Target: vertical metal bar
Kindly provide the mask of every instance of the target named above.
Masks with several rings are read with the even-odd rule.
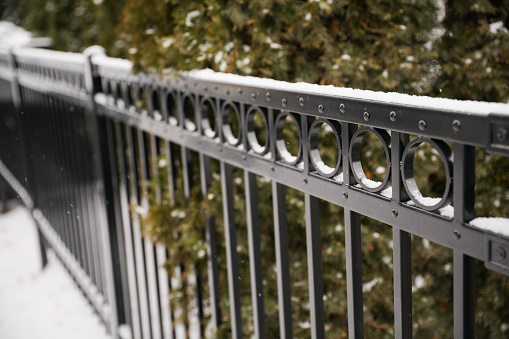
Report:
[[[458,250],[454,250],[454,290],[453,294],[454,300],[454,338],[459,339],[474,338],[475,330],[475,259],[463,253]],[[454,144],[454,218],[461,222],[467,222],[471,220],[475,217],[475,147],[462,144]]]
[[[155,259],[153,251],[153,245],[148,235],[143,237],[145,260],[146,280],[150,314],[150,318],[152,330],[152,338],[161,338],[161,333],[159,307],[159,299],[157,293],[156,271],[155,264]],[[148,184],[149,178],[149,173],[146,149],[145,140],[145,133],[138,129],[138,152],[141,181],[140,183],[142,187],[143,193],[141,196],[141,205],[143,209],[148,210],[149,206],[148,196],[149,192]]]
[[[232,166],[224,162],[220,162],[223,200],[223,214],[225,226],[226,249],[227,257],[228,279],[231,319],[231,326],[233,338],[239,339],[242,338],[242,324],[240,302],[240,292],[239,281],[238,262],[236,232],[236,228],[234,216],[234,192]]]
[[[395,338],[400,339],[412,338],[412,283],[411,260],[411,234],[393,226],[393,268],[394,290],[394,304]],[[400,202],[408,198],[407,194],[402,182],[400,168],[401,157],[404,149],[409,140],[409,136],[398,132],[392,131],[391,138],[391,156],[392,166],[391,170],[392,182],[392,192],[393,200]]]
[[[307,249],[308,278],[309,282],[310,311],[311,325],[311,334],[313,339],[325,338],[324,321],[323,291],[322,270],[321,243],[320,217],[319,212],[319,199],[306,193],[305,198],[306,237]]]
[[[124,237],[128,288],[129,296],[129,302],[131,313],[130,322],[133,339],[141,339],[140,310],[138,302],[137,291],[136,273],[130,217],[129,215],[128,190],[126,182],[127,169],[125,155],[125,144],[123,131],[119,123],[115,123],[114,125],[116,133],[117,155],[119,167],[119,192],[120,206],[122,217],[122,222]]]
[[[454,218],[459,221],[464,222],[468,222],[475,218],[475,147],[462,144],[454,143],[454,195]]]
[[[75,193],[76,177],[75,172],[76,160],[74,156],[75,155],[74,140],[76,134],[74,128],[72,120],[69,116],[69,112],[67,106],[64,102],[59,102],[59,107],[64,128],[60,133],[65,133],[64,138],[65,141],[63,146],[67,181],[67,185],[64,185],[66,189],[66,194],[64,203],[66,207],[66,211],[72,232],[76,258],[81,267],[84,267],[83,251],[80,233],[80,226],[79,222],[75,217],[74,210],[77,205],[78,198]]]
[[[364,338],[363,302],[362,279],[362,263],[361,240],[361,223],[359,214],[347,209],[344,210],[345,220],[345,240],[347,287],[348,323],[348,329],[349,337],[354,338]]]
[[[170,338],[174,338],[173,327],[173,319],[170,307],[169,298],[169,285],[170,287],[168,273],[165,268],[164,265],[167,259],[167,255],[166,248],[160,244],[156,244],[156,250],[157,270],[159,282],[158,287],[159,285],[160,305],[161,313],[163,338],[167,339]]]
[[[93,279],[93,270],[92,255],[89,242],[90,237],[87,231],[89,229],[90,221],[87,208],[88,198],[85,186],[85,171],[83,158],[86,156],[80,140],[84,138],[80,129],[84,130],[84,124],[83,113],[80,108],[74,107],[71,119],[74,125],[74,135],[72,148],[76,151],[71,153],[73,153],[75,158],[75,174],[77,182],[77,195],[78,199],[76,208],[77,212],[77,219],[80,230],[80,236],[82,241],[85,270],[89,276]]]
[[[82,113],[73,106],[68,106],[68,118],[73,127],[72,126],[73,133],[71,137],[71,150],[70,154],[72,158],[73,170],[75,205],[71,206],[73,208],[74,216],[76,220],[80,239],[80,243],[84,270],[90,275],[90,258],[87,246],[86,226],[87,217],[85,216],[84,205],[84,201],[86,197],[83,191],[83,163],[82,158],[84,155],[79,147],[79,140],[81,136],[80,130],[83,126],[79,118]]]
[[[158,243],[153,246],[156,269],[156,277],[159,314],[160,330],[163,338],[169,338],[171,334],[171,324],[168,294],[168,274],[164,266],[166,259],[166,249],[163,244]],[[162,189],[159,180],[159,166],[158,157],[160,153],[159,146],[159,139],[151,134],[150,137],[151,162],[152,170],[152,178],[158,184],[154,186],[156,204],[160,205],[162,202]],[[154,105],[152,102],[152,110],[154,109]]]
[[[174,204],[175,200],[176,189],[175,182],[175,165],[173,159],[172,149],[172,145],[169,141],[165,141],[166,161],[167,161],[168,171],[168,183],[169,195],[170,199]]]
[[[93,188],[91,184],[93,182],[92,173],[91,155],[92,151],[89,145],[86,135],[82,135],[78,140],[79,144],[78,148],[83,155],[82,157],[83,167],[83,190],[84,196],[83,203],[85,222],[85,227],[84,232],[87,245],[87,254],[89,258],[90,270],[90,275],[96,286],[101,286],[101,278],[99,253],[97,247],[98,246],[96,234],[98,233],[96,229],[97,224],[93,201],[94,197]],[[84,109],[80,109],[80,111],[75,118],[81,126],[87,126],[87,117]]]
[[[172,151],[172,144],[168,141],[165,140],[164,143],[166,155],[168,174],[168,184],[169,198],[171,203],[175,203],[176,197],[175,172],[175,163]],[[167,296],[166,301],[168,304],[170,321],[169,323],[171,331],[171,337],[175,339],[175,328],[173,323],[174,319],[173,312],[168,298]],[[162,288],[167,288],[169,291],[161,295],[167,295],[171,290],[171,274],[167,273],[168,280],[166,286]],[[166,249],[164,255],[164,260],[168,259],[168,252]]]
[[[359,214],[345,208],[344,210],[345,226],[345,241],[346,263],[347,287],[348,325],[349,338],[364,338],[363,302],[362,281],[362,263],[361,240],[361,223]],[[356,183],[350,168],[349,159],[349,148],[351,137],[357,128],[356,124],[342,123],[342,144],[343,166],[343,179],[345,185],[350,185]]]
[[[395,338],[412,338],[412,284],[411,261],[411,237],[410,233],[401,230],[393,227],[393,264],[394,286],[394,300],[395,334]]]
[[[182,145],[181,150],[181,154],[184,182],[184,193],[187,201],[191,200],[191,191],[194,184],[193,182],[192,167],[192,155],[191,150]],[[201,337],[203,330],[201,325],[201,321],[203,317],[203,305],[201,293],[201,281],[200,272],[196,268],[196,266],[193,266],[193,273],[195,277],[195,295],[198,317],[198,322],[200,329],[199,333]],[[181,269],[185,268],[181,264]],[[196,107],[196,103],[194,103],[194,107]]]
[[[108,223],[109,222],[106,207],[104,173],[108,173],[107,164],[103,161],[109,157],[103,155],[102,147],[105,141],[100,139],[99,123],[94,98],[96,91],[92,66],[91,56],[88,56],[85,63],[85,71],[86,87],[91,101],[90,106],[90,116],[92,144],[95,156],[94,161],[96,177],[94,188],[97,197],[95,206],[96,212],[100,217],[99,229],[102,241],[100,245],[102,258],[103,278],[106,286],[105,295],[110,307],[108,317],[108,329],[114,339],[118,338],[118,319],[115,306],[116,302],[115,287],[113,279],[112,255],[111,250]]]
[[[117,311],[119,315],[119,323],[131,323],[130,319],[131,315],[129,308],[129,298],[127,282],[127,263],[126,263],[124,235],[122,224],[122,217],[119,187],[119,166],[117,159],[117,145],[115,141],[113,126],[113,122],[109,119],[104,119],[106,136],[109,158],[110,170],[109,176],[104,179],[110,182],[108,195],[110,200],[110,213],[115,215],[109,219],[115,222],[115,227],[110,227],[110,235],[113,240],[111,244],[114,263],[114,278],[116,289]]]
[[[63,132],[65,130],[65,126],[63,126],[62,118],[55,99],[48,95],[47,100],[47,113],[51,118],[52,124],[50,128],[53,144],[51,148],[45,151],[46,155],[50,160],[55,159],[54,167],[55,175],[54,181],[51,182],[56,192],[55,197],[58,216],[60,226],[64,235],[62,239],[64,243],[71,253],[76,258],[75,250],[73,245],[72,228],[63,201],[66,197],[66,187],[69,185],[64,171],[67,166],[64,167],[64,161],[65,157],[63,149],[65,142]]]
[[[263,288],[262,263],[261,261],[262,255],[261,251],[260,228],[258,209],[258,190],[257,186],[256,175],[245,170],[245,178],[247,225],[248,233],[249,255],[250,265],[251,285],[255,338],[266,338],[265,317],[264,297]]]
[[[290,274],[289,267],[288,232],[287,222],[286,201],[286,190],[285,186],[274,181],[273,180],[272,185],[273,204],[275,244],[277,276],[278,292],[279,318],[280,322],[280,338],[293,339],[292,317],[291,294]]]
[[[141,322],[141,330],[143,338],[151,338],[150,315],[149,309],[147,288],[145,276],[145,267],[143,247],[142,237],[140,227],[139,218],[133,213],[131,218],[132,226],[132,233],[134,248],[135,264],[138,289],[139,306]],[[130,179],[130,191],[131,195],[130,200],[130,204],[136,206],[139,204],[138,195],[139,197],[139,180],[137,170],[137,164],[139,160],[136,156],[135,147],[133,139],[133,131],[130,127],[126,125],[127,149],[129,153],[128,156],[128,164],[129,170],[128,175]]]
[[[219,304],[220,300],[219,287],[219,275],[217,257],[217,237],[214,217],[206,215],[205,219],[207,250],[207,258],[208,272],[209,288],[211,311],[211,320],[214,330],[218,329],[221,323],[221,316]],[[208,189],[211,184],[211,159],[200,152],[200,171],[202,195],[204,200],[208,200]]]
[[[156,260],[155,253],[155,249],[149,236],[145,236],[144,239],[147,276],[147,285],[149,296],[149,301],[151,314],[152,332],[153,338],[162,338],[162,330],[160,310],[160,301],[158,289]],[[154,168],[151,168],[155,160],[150,158],[155,156],[155,136],[139,131],[140,143],[141,143],[139,149],[144,151],[143,155],[140,152],[141,164],[141,174],[144,184],[146,192],[142,197],[142,206],[147,209],[149,208],[149,198],[147,194],[152,194],[156,192],[150,192],[147,186],[149,181],[153,178]],[[145,136],[148,136],[148,146],[146,143]]]

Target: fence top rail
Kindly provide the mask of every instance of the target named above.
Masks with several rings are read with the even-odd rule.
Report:
[[[498,103],[467,100],[461,100],[414,95],[410,95],[396,92],[385,92],[339,87],[328,85],[320,85],[301,82],[297,83],[292,83],[270,79],[215,72],[209,69],[198,70],[182,73],[182,76],[190,80],[198,80],[223,83],[237,85],[246,85],[273,90],[289,91],[310,94],[365,101],[430,109],[437,109],[446,112],[462,112],[477,115],[486,115],[492,113],[506,114],[509,118],[509,103]]]
[[[66,65],[84,66],[86,61],[86,55],[80,53],[76,53],[56,51],[42,49],[23,47],[13,49],[13,52],[18,59],[29,60],[33,62],[37,62],[44,63],[50,62],[53,64],[58,63],[62,63]]]
[[[261,88],[268,90],[277,90],[348,99],[419,108],[438,110],[445,112],[462,112],[471,115],[487,116],[489,114],[500,114],[509,116],[509,103],[501,103],[451,99],[406,94],[394,92],[385,92],[339,87],[306,83],[302,82],[292,83],[271,79],[216,72],[210,69],[205,69],[186,72],[178,72],[180,78],[189,81],[201,81],[242,86]],[[109,73],[113,71],[126,74],[132,71],[132,62],[123,59],[108,57],[103,54],[97,54],[92,57],[93,64],[101,67],[104,73]]]

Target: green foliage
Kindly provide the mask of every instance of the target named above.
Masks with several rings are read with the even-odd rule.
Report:
[[[437,26],[434,1],[399,1],[397,5],[390,1],[330,1],[308,2],[278,1],[230,1],[227,6],[221,1],[203,0],[190,2],[167,1],[161,9],[161,3],[149,1],[136,1],[136,11],[127,4],[122,25],[131,46],[138,49],[132,58],[140,68],[160,72],[169,68],[181,70],[208,68],[220,71],[251,75],[289,81],[298,81],[379,90],[419,93],[426,91],[419,84],[429,71],[428,65],[437,53],[426,49],[425,44],[432,28]],[[157,13],[135,20],[139,7],[145,8],[147,13]],[[148,28],[153,34],[145,34]]]
[[[440,11],[435,0],[343,0],[335,1],[233,0],[163,1],[141,0],[114,1],[70,0],[51,2],[40,0],[6,0],[0,8],[0,16],[22,25],[38,34],[53,37],[57,49],[78,51],[91,44],[102,44],[110,55],[123,56],[128,50],[136,69],[166,75],[178,70],[207,69],[295,82],[300,81],[373,90],[490,101],[509,101],[509,61],[508,0],[448,0],[445,5],[445,18],[440,22]],[[222,195],[217,163],[213,162],[213,179],[205,202],[199,189],[199,177],[193,177],[195,184],[187,197],[184,193],[182,168],[177,151],[172,165],[176,168],[175,195],[169,195],[166,168],[151,180],[150,208],[142,223],[143,233],[168,247],[168,272],[180,284],[173,286],[170,298],[173,309],[190,310],[195,291],[189,273],[201,273],[205,310],[209,306],[206,263],[205,217],[213,218],[218,232],[217,258],[219,270],[222,324],[215,337],[231,337]],[[452,251],[414,236],[412,240],[413,314],[414,338],[449,338],[453,336],[452,287]],[[366,336],[374,338],[394,337],[391,228],[375,220],[362,218],[362,246]],[[343,209],[322,201],[320,207],[326,336],[333,338],[347,338],[347,312]],[[310,337],[304,203],[302,193],[288,188],[286,197],[289,233],[292,310],[295,337]],[[476,334],[480,337],[507,337],[509,283],[507,278],[487,270],[478,261],[476,275]],[[271,182],[258,176],[259,212],[267,338],[279,337],[279,328]],[[478,149],[476,167],[476,212],[478,216],[508,217],[509,213],[509,160]],[[246,338],[253,333],[243,171],[234,170],[234,199],[243,327]],[[417,154],[414,164],[419,188],[425,196],[442,196],[445,173],[432,150],[424,144]],[[363,139],[363,168],[368,178],[381,181],[387,172],[383,151],[376,138],[369,134]],[[332,134],[320,131],[320,153],[325,164],[335,165],[338,151]],[[290,122],[283,132],[289,153],[296,154],[297,127]],[[163,194],[160,202],[154,197],[159,188]],[[188,324],[186,311],[178,321]],[[265,137],[261,131],[258,137],[261,143]],[[199,173],[195,162],[192,173]],[[263,124],[258,116],[255,126]],[[209,320],[207,313],[202,326]]]
[[[64,0],[60,1],[32,0],[4,0],[0,6],[0,20],[7,20],[19,25],[32,32],[36,36],[52,37],[54,49],[67,51],[80,52],[90,45],[100,45],[106,48],[109,56],[126,57],[125,42],[120,38],[116,28],[123,6],[123,1],[105,0]]]
[[[446,15],[443,23],[445,32],[437,47],[439,54],[439,62],[442,71],[434,87],[435,94],[457,99],[464,99],[490,101],[502,101],[507,102],[509,98],[509,85],[507,81],[509,77],[509,34],[507,30],[509,21],[509,2],[502,0],[467,0],[448,0]]]

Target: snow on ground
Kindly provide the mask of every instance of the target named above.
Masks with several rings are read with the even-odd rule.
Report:
[[[106,329],[61,264],[50,251],[48,266],[42,271],[36,227],[29,213],[25,208],[18,207],[3,215],[0,214],[0,338],[5,339],[27,338],[42,339],[71,339],[111,339],[106,333]]]

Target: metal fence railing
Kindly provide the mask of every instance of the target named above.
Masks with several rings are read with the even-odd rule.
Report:
[[[170,196],[176,194],[176,166],[182,174],[182,187],[188,199],[194,186],[193,175],[197,173],[203,196],[207,198],[212,179],[211,159],[219,164],[227,267],[227,286],[220,286],[216,255],[219,235],[213,217],[205,217],[208,305],[212,330],[221,324],[220,290],[228,289],[230,322],[232,337],[243,337],[235,217],[233,171],[243,169],[248,239],[253,331],[257,337],[266,337],[262,259],[257,178],[262,177],[271,181],[280,337],[292,338],[293,329],[286,196],[287,187],[304,193],[310,328],[312,338],[326,338],[319,204],[322,200],[344,208],[346,290],[349,338],[364,338],[364,318],[361,215],[375,219],[393,228],[394,335],[398,338],[412,337],[412,302],[411,235],[427,239],[453,251],[453,297],[454,337],[473,337],[475,320],[475,260],[482,261],[488,269],[509,276],[509,219],[493,218],[480,219],[476,214],[476,148],[505,157],[509,156],[509,105],[478,103],[358,91],[215,74],[205,71],[188,73],[169,80],[146,74],[133,75],[130,63],[97,54],[75,54],[22,48],[0,51],[0,173],[32,211],[40,231],[42,250],[52,248],[115,337],[170,338],[179,335],[174,322],[177,310],[171,310],[168,296],[173,284],[164,267],[169,254],[162,244],[155,244],[141,231],[139,219],[131,211],[132,206],[148,207],[147,183],[159,175],[156,160],[164,155],[167,161]],[[433,198],[422,197],[413,162],[422,144],[428,144],[444,166],[443,195]],[[385,174],[379,182],[366,176],[364,139],[369,133],[380,146]],[[335,164],[324,163],[320,137],[324,128],[337,148]],[[203,317],[202,297],[198,290],[195,302],[196,317]],[[193,156],[200,172],[193,173]],[[197,332],[203,336],[208,329],[199,327]],[[179,146],[179,157],[175,156],[174,145]],[[156,190],[156,203],[162,201]],[[291,129],[294,139],[287,139]]]

